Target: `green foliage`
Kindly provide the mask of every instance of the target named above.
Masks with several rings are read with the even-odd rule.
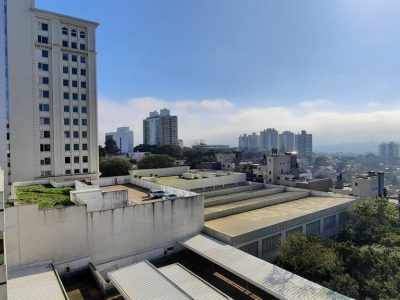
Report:
[[[154,154],[162,154],[170,156],[174,158],[182,158],[182,154],[183,154],[181,147],[180,147],[177,145],[163,145],[158,147],[151,152]]]
[[[174,165],[174,159],[166,155],[151,155],[142,159],[137,165],[139,169],[153,169],[162,168],[173,167]]]
[[[39,209],[46,209],[56,207],[61,207],[68,206],[73,204],[70,200],[69,192],[73,189],[68,187],[60,188],[47,187],[42,185],[34,185],[30,186],[20,186],[16,187],[17,205],[39,204]]]
[[[104,149],[107,155],[109,156],[113,156],[120,153],[120,149],[118,148],[117,144],[114,139],[110,138],[107,138],[105,142],[105,146]]]
[[[136,146],[135,145],[134,150],[136,152],[152,152],[158,147],[155,145],[140,144]]]
[[[102,172],[101,177],[107,177],[116,176],[129,175],[129,172],[132,168],[132,166],[128,160],[121,158],[111,158],[109,159],[100,159],[99,163],[99,167],[101,174]]]

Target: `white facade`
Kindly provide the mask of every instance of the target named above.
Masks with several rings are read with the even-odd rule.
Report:
[[[281,133],[279,136],[279,148],[282,153],[289,151],[294,151],[295,149],[295,134],[289,131],[285,131]]]
[[[302,130],[301,133],[297,134],[295,137],[295,143],[296,151],[298,152],[298,156],[301,158],[306,157],[311,157],[312,155],[312,142],[313,144],[312,138],[312,134],[307,134],[306,130]]]
[[[252,150],[257,150],[259,147],[259,137],[256,133],[252,133],[252,134],[248,136],[248,148]]]
[[[178,123],[177,116],[171,116],[169,109],[161,109],[159,114],[158,111],[150,112],[149,117],[143,120],[143,144],[152,145],[179,145],[178,134]]]
[[[273,128],[269,128],[262,131],[260,132],[260,136],[259,141],[260,139],[259,146],[261,149],[270,150],[273,148],[278,148],[278,131]]]
[[[34,0],[20,0],[7,2],[7,11],[8,79],[9,140],[10,146],[10,182],[32,180],[41,177],[47,177],[71,175],[97,175],[98,171],[96,66],[95,31],[99,24],[34,8]]]
[[[129,130],[129,127],[119,127],[116,132],[105,133],[105,137],[107,141],[108,138],[112,138],[116,143],[121,153],[126,154],[133,152],[134,139],[134,135],[133,131]]]

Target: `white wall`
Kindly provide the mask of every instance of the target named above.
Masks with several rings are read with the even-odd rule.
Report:
[[[178,176],[183,174],[184,173],[189,171],[190,167],[188,166],[177,166],[175,167],[166,168],[152,169],[148,169],[136,170],[130,171],[131,176],[132,175],[143,176],[157,175],[160,177],[167,176]]]
[[[93,189],[84,190],[76,191],[72,191],[70,194],[71,201],[76,204],[81,205],[86,204],[88,212],[106,210],[110,209],[119,208],[127,205],[128,193],[127,188],[114,191],[103,192],[98,187]]]

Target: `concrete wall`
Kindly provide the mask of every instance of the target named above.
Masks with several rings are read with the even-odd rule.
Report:
[[[128,189],[115,190],[117,191],[102,192],[99,188],[95,188],[82,191],[73,191],[70,193],[71,201],[76,204],[81,205],[86,204],[88,212],[106,210],[110,209],[119,208],[127,205],[128,201]]]
[[[168,176],[178,176],[183,174],[184,173],[189,171],[190,167],[188,166],[175,166],[177,167],[164,168],[154,169],[150,169],[136,170],[130,171],[131,176],[132,175],[141,176],[145,176],[158,175],[159,177]]]
[[[57,209],[39,210],[37,205],[13,207],[6,209],[6,226],[8,258],[9,267],[15,267],[38,262],[51,260],[58,266],[70,266],[71,271],[87,266],[88,260],[84,257],[89,257],[94,264],[137,255],[139,253],[145,258],[147,252],[155,249],[174,245],[177,241],[199,233],[203,226],[203,197],[199,195],[189,197],[183,198],[172,201],[162,201],[95,212],[88,212],[86,206],[73,206]],[[60,274],[66,271],[58,267]]]
[[[240,184],[246,182],[246,174],[242,173],[231,173],[231,174],[223,176],[208,178],[197,179],[191,180],[183,180],[176,184],[176,187],[181,189],[188,190],[194,190],[198,191],[202,189],[210,188],[223,187],[226,185],[235,184]]]

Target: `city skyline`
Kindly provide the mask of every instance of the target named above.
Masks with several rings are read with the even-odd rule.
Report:
[[[398,140],[400,109],[399,71],[400,57],[396,11],[400,8],[400,3],[391,0],[354,2],[345,5],[339,1],[319,2],[302,1],[288,6],[288,2],[270,3],[263,1],[226,5],[219,1],[205,1],[200,3],[177,1],[166,4],[159,1],[140,2],[136,1],[122,1],[118,7],[106,2],[80,1],[57,2],[46,0],[38,0],[36,6],[66,14],[78,13],[80,17],[100,22],[97,39],[99,58],[98,66],[99,112],[99,143],[103,141],[105,132],[121,126],[129,126],[138,133],[136,141],[142,140],[140,122],[149,111],[167,107],[176,112],[180,119],[180,136],[189,146],[194,140],[203,139],[210,143],[236,144],[236,135],[242,131],[251,132],[270,127],[284,127],[294,132],[300,127],[314,133],[316,147],[346,143],[362,143]],[[107,51],[110,41],[115,41],[114,51]],[[118,77],[107,70],[118,70]],[[122,123],[122,117],[128,121]]]

